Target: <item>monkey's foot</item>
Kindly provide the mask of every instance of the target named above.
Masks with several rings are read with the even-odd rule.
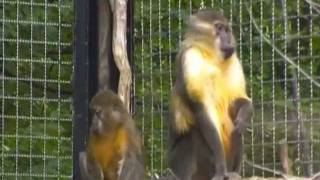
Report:
[[[241,177],[238,173],[234,172],[228,172],[223,176],[215,176],[210,180],[241,180]]]

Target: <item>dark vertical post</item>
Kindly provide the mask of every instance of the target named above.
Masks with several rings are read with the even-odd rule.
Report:
[[[128,58],[132,72],[132,82],[131,89],[130,108],[131,114],[134,114],[135,111],[134,106],[135,108],[135,103],[134,94],[135,96],[134,87],[135,80],[134,71],[135,73],[134,64],[134,0],[128,0],[127,9],[127,50]]]
[[[74,3],[75,20],[74,35],[74,65],[73,88],[73,106],[74,110],[73,121],[73,180],[79,180],[79,153],[85,149],[85,143],[88,135],[89,119],[89,100],[96,91],[97,85],[97,74],[96,72],[97,56],[97,0],[84,1],[82,0],[75,0]]]
[[[90,4],[89,5],[89,52],[89,101],[94,95],[98,89],[98,72],[97,67],[98,63],[99,43],[98,20],[98,14],[99,9],[98,6],[99,0],[89,0]]]
[[[76,180],[80,179],[79,174],[79,161],[78,156],[79,152],[83,150],[85,146],[84,142],[87,135],[83,129],[87,129],[88,125],[88,74],[89,58],[88,43],[89,13],[89,1],[75,0],[74,3],[75,20],[74,37],[74,65],[73,88],[73,106],[74,110],[73,121],[73,179]]]

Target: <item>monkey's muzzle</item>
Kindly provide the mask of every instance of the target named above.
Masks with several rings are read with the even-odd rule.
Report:
[[[225,59],[226,59],[230,58],[233,53],[234,53],[235,49],[234,47],[230,46],[224,46],[226,47],[222,47],[221,49],[223,53]]]
[[[103,126],[101,120],[98,119],[94,117],[92,121],[91,127],[91,131],[96,134],[101,134],[103,131]]]

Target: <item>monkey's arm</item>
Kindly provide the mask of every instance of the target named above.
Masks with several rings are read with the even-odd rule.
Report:
[[[201,51],[193,48],[189,48],[182,56],[183,71],[186,91],[189,98],[194,104],[195,119],[197,120],[199,127],[200,131],[206,142],[208,146],[214,155],[213,161],[215,165],[215,177],[224,177],[226,173],[226,162],[221,141],[220,141],[218,129],[215,126],[214,121],[207,111],[211,107],[206,107],[205,102],[205,91],[206,83],[203,78],[205,69],[209,70],[212,74],[216,70],[212,67],[202,68],[205,66],[202,55]]]
[[[247,126],[248,122],[251,118],[253,115],[253,106],[251,101],[247,98],[239,98],[235,100],[235,101],[232,108],[234,108],[235,116],[234,121],[235,127],[234,131],[237,131],[237,133],[243,134]]]
[[[241,164],[242,154],[241,155],[242,149],[242,142],[241,137],[242,139],[242,134],[244,133],[247,126],[248,122],[251,118],[253,114],[253,109],[252,102],[247,98],[239,98],[237,99],[236,99],[231,108],[231,116],[234,121],[235,126],[232,132],[231,137],[231,147],[232,145],[231,152],[231,163],[230,161],[232,171],[239,172]]]
[[[104,178],[103,173],[101,169],[98,165],[93,163],[88,160],[88,157],[86,152],[80,152],[79,157],[79,161],[80,171],[81,179],[84,180],[103,180]]]

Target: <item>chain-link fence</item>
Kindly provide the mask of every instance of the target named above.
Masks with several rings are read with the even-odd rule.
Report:
[[[1,36],[0,55],[1,62],[0,67],[1,110],[0,133],[0,174],[1,179],[70,179],[72,170],[72,116],[71,97],[72,91],[70,83],[72,68],[72,34],[73,6],[71,0],[19,0],[15,1],[9,0],[0,0],[0,32]]]
[[[160,174],[166,170],[166,143],[169,114],[168,104],[172,85],[175,79],[174,74],[175,56],[183,36],[187,16],[201,7],[212,7],[221,12],[229,19],[238,43],[237,53],[243,64],[248,85],[247,90],[255,105],[255,117],[252,119],[243,142],[245,146],[242,172],[244,176],[258,175],[263,176],[274,176],[279,170],[298,175],[309,175],[320,171],[320,90],[319,86],[320,76],[320,0],[218,0],[197,1],[167,0],[145,1],[139,0],[134,2],[134,52],[134,89],[135,93],[134,116],[143,137],[145,149],[147,171],[151,174]],[[76,156],[73,151],[72,134],[72,100],[71,75],[73,71],[72,57],[73,17],[73,0],[48,0],[44,1],[34,0],[1,0],[0,4],[1,50],[0,83],[1,94],[0,173],[1,179],[70,179],[72,175],[72,156]]]

